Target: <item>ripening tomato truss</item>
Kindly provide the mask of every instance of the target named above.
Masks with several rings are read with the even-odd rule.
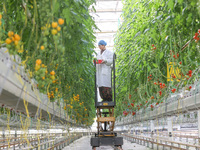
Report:
[[[197,2],[187,1],[170,1],[166,0],[156,1],[150,1],[146,0],[142,2],[138,0],[126,2],[124,4],[122,19],[124,20],[119,30],[115,39],[116,44],[117,62],[117,96],[117,103],[116,112],[117,116],[122,115],[124,110],[126,110],[125,115],[132,114],[132,112],[137,113],[141,109],[148,109],[152,110],[162,104],[168,96],[178,93],[184,86],[186,90],[192,89],[192,85],[197,78],[198,80],[198,70],[200,63],[199,43],[200,35],[200,27],[198,23],[193,23],[197,20],[200,20],[200,14],[192,15],[198,13]],[[135,107],[131,107],[127,110],[128,106],[133,103]],[[128,95],[132,95],[128,99]],[[184,12],[182,7],[182,6],[184,6]]]
[[[26,72],[30,74],[31,79],[35,79],[37,82],[37,88],[43,93],[47,95],[51,102],[56,102],[57,105],[60,105],[60,101],[64,101],[64,106],[62,106],[66,113],[78,123],[83,124],[90,125],[93,123],[93,119],[95,115],[94,104],[94,92],[93,88],[94,82],[94,67],[92,62],[94,45],[92,41],[96,40],[93,34],[96,27],[94,21],[91,17],[88,10],[90,6],[94,2],[84,0],[80,2],[75,0],[54,0],[50,1],[42,0],[26,1],[22,3],[17,1],[8,0],[6,1],[2,1],[0,7],[0,45],[4,47],[6,46],[10,55],[17,55],[22,59],[22,64],[26,70]],[[72,95],[79,95],[79,97],[75,97]]]

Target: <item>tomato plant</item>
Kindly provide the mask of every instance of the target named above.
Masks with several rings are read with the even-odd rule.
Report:
[[[116,110],[117,116],[122,114],[123,111],[126,110],[128,103],[129,105],[134,98],[135,102],[135,106],[142,103],[143,104],[140,108],[144,109],[148,107],[152,109],[156,103],[159,107],[159,103],[164,101],[171,94],[178,92],[178,89],[193,83],[196,78],[198,78],[198,72],[196,68],[198,68],[200,64],[199,40],[199,25],[200,17],[198,9],[198,0],[154,0],[150,1],[146,0],[126,0],[124,3],[122,18],[123,18],[123,22],[118,31],[115,39],[116,43],[115,45],[116,51],[118,57],[117,62],[117,104]],[[138,111],[137,107],[133,107],[130,111]],[[167,69],[170,65],[171,69],[168,74]],[[131,99],[128,99],[128,93],[132,95]],[[122,102],[123,101],[127,102],[127,104]]]
[[[58,106],[63,99],[65,103],[64,109],[68,112],[68,115],[72,117],[79,123],[90,125],[93,123],[93,119],[95,115],[94,104],[94,67],[92,62],[94,50],[94,43],[95,39],[94,32],[95,24],[89,13],[89,6],[94,3],[94,0],[84,0],[80,1],[72,0],[34,0],[30,1],[26,0],[8,0],[0,2],[0,35],[1,47],[6,43],[8,50],[11,55],[19,55],[23,62],[19,65],[24,65],[27,73],[29,73],[32,78],[36,79],[39,90],[43,93],[48,95],[50,101],[57,101]],[[79,95],[78,99],[73,97],[75,95]]]

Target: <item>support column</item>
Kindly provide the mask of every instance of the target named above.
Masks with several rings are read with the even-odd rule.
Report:
[[[134,125],[131,125],[131,133],[133,136],[134,132]]]
[[[131,134],[131,129],[129,124],[128,127],[128,134]]]
[[[197,111],[198,123],[198,142],[200,145],[200,110]]]
[[[5,143],[5,130],[3,126],[2,137],[4,141],[3,143]]]
[[[172,135],[173,128],[172,123],[172,117],[168,117],[167,119],[168,123],[168,135],[170,138],[168,139],[173,140]]]
[[[154,120],[151,120],[150,123],[151,135],[152,138],[153,136],[155,127],[154,124]]]
[[[141,127],[140,131],[141,135],[144,135],[144,129],[143,122],[141,122],[141,124],[140,129]]]
[[[179,125],[177,125],[177,130],[180,130],[181,128],[181,126]]]

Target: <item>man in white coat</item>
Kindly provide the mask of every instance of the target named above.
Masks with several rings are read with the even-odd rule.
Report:
[[[100,96],[103,100],[104,101],[112,101],[112,97],[111,80],[111,70],[112,72],[111,66],[113,62],[113,52],[110,51],[106,49],[106,47],[107,43],[103,40],[102,40],[100,41],[99,41],[98,45],[101,51],[97,54],[97,60],[102,60],[102,62],[101,63],[96,65],[97,71],[96,75],[97,79],[97,87],[99,88]]]

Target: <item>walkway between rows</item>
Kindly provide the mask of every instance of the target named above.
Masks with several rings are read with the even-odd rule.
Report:
[[[75,141],[68,146],[62,149],[65,150],[92,150],[92,147],[90,145],[90,138],[89,136],[85,136]],[[122,146],[123,150],[149,150],[151,149],[144,146],[139,145],[135,143],[132,143],[126,140],[124,140],[124,145]],[[112,150],[114,149],[110,146],[104,146],[97,148],[97,150]]]

